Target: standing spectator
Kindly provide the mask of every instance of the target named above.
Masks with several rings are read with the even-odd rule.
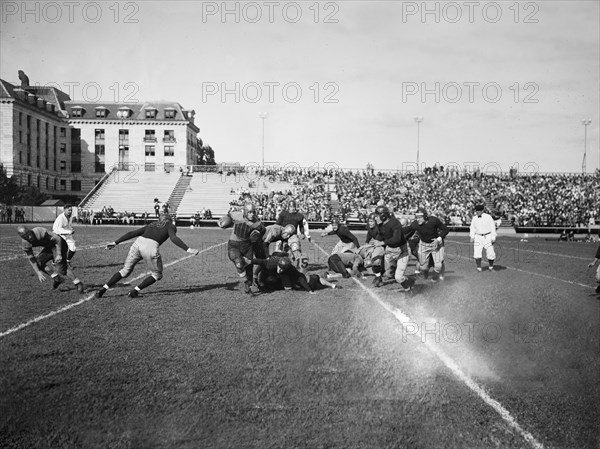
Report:
[[[12,222],[12,218],[13,210],[11,206],[9,205],[8,204],[6,211],[7,219],[7,223],[11,223]]]
[[[475,215],[472,220],[470,227],[470,237],[471,241],[474,245],[474,256],[476,263],[477,271],[481,272],[482,251],[486,249],[486,256],[488,260],[490,272],[494,270],[493,266],[495,258],[494,244],[496,239],[496,225],[491,215],[483,212],[484,206],[480,204],[475,206]]]
[[[158,198],[155,198],[154,201],[154,205],[155,217],[159,219],[161,207]]]

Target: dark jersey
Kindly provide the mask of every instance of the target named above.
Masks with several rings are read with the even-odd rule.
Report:
[[[305,218],[303,214],[298,212],[292,213],[284,209],[279,215],[276,224],[280,225],[284,227],[289,224],[293,224],[299,234],[304,234],[305,231],[303,221],[304,223]]]
[[[366,243],[368,243],[372,240],[382,241],[382,238],[378,226],[373,227],[375,228],[368,228],[367,231],[366,239]]]
[[[268,271],[273,274],[277,274],[284,288],[302,288],[308,291],[312,291],[314,289],[309,286],[306,276],[293,266],[289,267],[285,272],[277,273],[278,262],[283,258],[278,256],[272,256],[266,259],[261,259],[255,258],[251,260],[252,264],[263,266]]]
[[[326,234],[329,235],[337,235],[343,243],[354,243],[357,248],[360,246],[358,240],[354,234],[344,225],[339,225],[337,231],[331,231]]]
[[[156,241],[161,246],[168,238],[176,245],[186,251],[189,247],[176,235],[177,229],[175,225],[171,222],[161,222],[159,221],[130,232],[115,240],[116,245],[117,244],[135,237],[144,237]]]
[[[381,235],[382,239],[387,246],[393,248],[397,248],[407,243],[407,241],[402,230],[402,226],[398,219],[391,217],[390,219],[383,223],[379,225],[379,231]]]
[[[599,246],[596,253],[595,258],[600,259],[600,246]]]
[[[301,288],[307,291],[314,291],[308,284],[306,276],[302,273],[297,270],[293,265],[287,270],[279,274],[283,287],[287,289],[291,288],[295,288],[297,289]]]
[[[449,231],[445,224],[440,220],[436,217],[430,215],[425,222],[420,226],[416,220],[411,223],[410,227],[413,232],[418,232],[421,240],[426,243],[430,243],[438,237],[444,239],[447,235]]]
[[[29,256],[33,256],[33,247],[42,247],[45,249],[52,249],[56,247],[58,253],[62,258],[61,249],[61,242],[62,238],[58,235],[52,232],[47,231],[44,227],[35,227],[30,230],[34,237],[31,242],[24,239],[23,238],[21,243],[23,251]]]

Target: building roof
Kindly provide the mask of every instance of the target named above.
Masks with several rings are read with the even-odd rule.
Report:
[[[65,103],[66,110],[70,118],[90,120],[120,120],[117,114],[118,110],[128,109],[131,111],[127,120],[154,121],[158,121],[193,122],[194,111],[190,111],[183,108],[179,103],[162,101],[153,102],[133,103],[97,102],[69,101]],[[96,109],[106,109],[106,116],[98,119],[95,114]],[[157,111],[155,117],[151,118],[146,118],[146,111],[153,109]],[[83,109],[81,117],[73,117],[72,109]],[[175,111],[175,118],[166,118],[165,113],[166,110]]]
[[[36,99],[38,98],[42,99],[47,103],[54,105],[56,113],[57,114],[64,117],[66,115],[65,106],[65,102],[70,100],[70,97],[65,93],[54,87],[48,86],[24,86],[16,85],[7,81],[0,79],[0,99],[12,99],[24,104],[30,104],[26,99],[19,94],[25,92],[34,95]]]

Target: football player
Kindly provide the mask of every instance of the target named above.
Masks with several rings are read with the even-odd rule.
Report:
[[[434,283],[443,278],[444,250],[444,239],[447,235],[449,231],[444,223],[436,217],[428,215],[424,208],[419,208],[415,214],[415,219],[410,226],[410,231],[407,237],[410,238],[414,232],[418,232],[420,238],[418,250],[418,259],[420,266],[420,270],[426,278],[429,272],[429,256],[433,258],[434,267],[432,279]]]
[[[28,257],[30,263],[40,282],[47,280],[43,273],[49,274],[53,280],[53,288],[56,289],[63,281],[62,276],[67,276],[75,285],[80,293],[84,293],[85,289],[84,285],[76,276],[71,268],[67,263],[68,246],[66,241],[58,235],[41,227],[28,228],[27,226],[22,225],[17,227],[17,232],[22,240],[22,248]],[[34,247],[43,247],[36,257],[33,253]],[[51,272],[47,266],[52,260],[54,263],[54,272]]]
[[[377,220],[377,216],[375,213],[371,213],[368,217],[367,222],[367,234],[365,244],[359,248],[359,255],[364,259],[364,267],[373,274],[381,273],[383,269],[383,263],[385,252],[384,243],[380,234]]]
[[[94,295],[100,299],[106,292],[120,280],[129,276],[137,264],[143,259],[151,271],[151,275],[147,276],[143,281],[128,293],[128,297],[136,298],[141,290],[162,279],[163,275],[163,267],[162,258],[158,248],[168,239],[182,249],[193,255],[199,254],[199,250],[188,247],[176,234],[177,229],[168,213],[159,215],[159,220],[136,230],[130,231],[106,246],[110,251],[120,243],[138,237],[131,246],[122,269],[114,274]]]
[[[349,230],[347,226],[342,224],[338,218],[333,218],[331,225],[331,230],[328,232],[324,232],[320,235],[323,237],[329,235],[337,235],[340,240],[334,247],[331,254],[341,253],[349,251],[356,252],[360,246],[358,240],[354,234]]]
[[[396,282],[400,283],[406,293],[412,292],[409,280],[405,275],[409,257],[408,244],[403,232],[401,224],[390,212],[387,206],[377,206],[375,213],[377,214],[380,223],[378,229],[385,246],[384,262],[386,270],[386,276],[395,278]],[[380,287],[383,282],[381,274],[377,273],[373,281],[374,287]]]
[[[66,204],[63,209],[63,211],[55,220],[53,224],[53,232],[59,235],[67,242],[68,250],[66,257],[66,261],[69,266],[76,251],[76,244],[73,237],[74,231],[72,225],[72,205]]]
[[[276,225],[277,224],[285,228],[286,225],[294,225],[295,232],[288,237],[288,243],[290,247],[291,254],[294,259],[300,258],[302,253],[300,239],[305,239],[306,237],[310,243],[311,238],[308,226],[308,222],[302,213],[298,212],[296,200],[291,200],[287,210],[282,210],[277,219]]]
[[[258,218],[254,204],[250,203],[246,203],[243,208],[242,215],[240,218],[239,213],[231,213],[223,217],[217,224],[224,229],[232,227],[232,233],[228,242],[228,257],[234,263],[237,273],[241,278],[245,278],[244,289],[247,294],[252,294],[252,288],[253,278],[258,280],[260,270],[257,270],[253,277],[253,266],[251,262],[254,257],[265,258],[265,251],[263,243],[263,237],[266,229],[264,225]]]

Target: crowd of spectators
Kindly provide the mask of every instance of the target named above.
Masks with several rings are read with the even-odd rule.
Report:
[[[308,221],[329,221],[332,217],[330,199],[327,189],[335,176],[332,170],[290,169],[267,169],[256,172],[257,177],[266,178],[268,182],[286,183],[291,184],[291,189],[286,190],[258,192],[251,189],[243,189],[239,192],[239,198],[230,202],[230,207],[237,208],[250,201],[256,205],[259,218],[264,221],[274,221],[282,210],[287,207],[287,203],[293,199],[297,201],[298,209],[304,213]]]
[[[540,227],[590,227],[600,220],[600,172],[586,175],[564,174],[532,174],[520,175],[512,169],[506,174],[484,174],[478,169],[461,172],[457,169],[433,166],[420,173],[366,170],[267,170],[257,173],[272,182],[276,181],[292,183],[292,190],[260,193],[247,189],[239,192],[239,198],[230,204],[235,207],[252,200],[257,206],[262,220],[273,220],[290,199],[297,199],[300,210],[306,214],[309,221],[328,221],[332,215],[332,205],[340,218],[362,221],[380,204],[385,204],[397,215],[413,215],[417,208],[423,207],[432,215],[438,216],[448,224],[468,226],[471,221],[475,204],[485,204],[495,219],[508,221],[515,226]]]
[[[476,204],[484,204],[494,218],[520,227],[591,227],[600,220],[600,171],[590,174],[520,174],[512,169],[507,173],[482,173],[479,169],[459,171],[456,167],[445,168],[437,165],[419,172],[377,171],[372,168],[364,170],[319,169],[286,167],[255,169],[251,174],[242,167],[229,174],[238,175],[240,170],[251,175],[244,187],[232,190],[238,197],[229,204],[233,210],[251,200],[256,206],[259,218],[264,221],[276,220],[279,213],[293,198],[309,221],[324,222],[330,221],[334,214],[344,220],[366,222],[367,217],[378,205],[385,204],[398,216],[412,216],[420,206],[450,225],[469,226]],[[83,211],[83,220],[114,220],[127,223],[142,218],[126,212],[116,213],[109,207],[88,216]],[[189,218],[191,224],[199,224],[200,219],[210,219],[213,213],[205,209]],[[154,215],[169,211],[167,204],[154,199]]]

